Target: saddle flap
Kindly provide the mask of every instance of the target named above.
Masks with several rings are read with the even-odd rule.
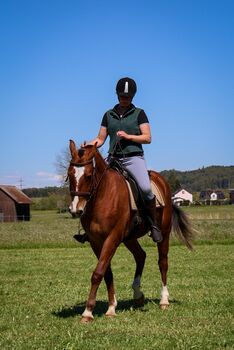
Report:
[[[137,203],[138,203],[139,193],[137,186],[133,180],[129,181],[129,177],[127,180],[125,177],[125,180],[127,184],[129,192],[131,207],[132,210],[138,210]],[[155,183],[151,180],[150,179],[151,187],[152,191],[156,198],[156,207],[163,207],[165,206],[165,202],[162,194],[159,188],[156,183]]]
[[[155,182],[151,180],[150,180],[152,192],[153,192],[156,198],[156,207],[163,207],[165,206],[165,202],[162,194],[159,188]]]

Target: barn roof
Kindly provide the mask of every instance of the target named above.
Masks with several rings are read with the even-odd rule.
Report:
[[[31,204],[32,202],[32,200],[20,190],[17,187],[8,185],[0,185],[0,190],[1,190],[16,202],[19,204]]]

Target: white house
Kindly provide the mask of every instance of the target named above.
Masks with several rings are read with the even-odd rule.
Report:
[[[218,198],[217,193],[213,192],[212,194],[211,192],[210,199],[212,201],[217,201]]]
[[[173,198],[172,198],[174,202],[178,204],[179,205],[185,201],[189,201],[187,202],[192,203],[193,201],[193,195],[191,193],[184,189],[182,189],[180,190],[174,194]]]

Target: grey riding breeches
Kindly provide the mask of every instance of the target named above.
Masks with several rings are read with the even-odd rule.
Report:
[[[144,200],[148,201],[153,199],[154,195],[151,189],[150,181],[144,156],[134,156],[132,157],[118,158],[118,162],[122,165],[123,169],[127,171],[135,180],[141,191]]]

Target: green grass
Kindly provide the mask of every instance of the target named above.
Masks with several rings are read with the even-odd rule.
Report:
[[[71,218],[70,214],[58,214],[54,211],[35,211],[31,212],[32,218],[30,222],[22,222],[4,223],[0,224],[0,248],[22,248],[63,247],[75,247],[77,246],[72,236],[77,233],[79,221]]]
[[[146,246],[147,260],[142,282],[142,287],[147,299],[144,308],[133,309],[131,285],[134,272],[133,259],[123,246],[119,249],[113,260],[113,268],[119,305],[115,319],[105,319],[104,313],[107,307],[107,297],[104,283],[99,289],[97,306],[94,313],[95,318],[94,323],[82,326],[79,322],[88,293],[91,274],[96,261],[89,248],[39,249],[1,250],[1,267],[0,272],[2,284],[0,289],[1,307],[0,334],[1,332],[0,349],[7,349],[141,349],[233,349],[233,282],[232,274],[233,268],[233,246],[215,245],[211,246],[198,246],[195,252],[191,253],[183,247],[173,246],[170,251],[169,286],[171,304],[167,311],[162,311],[158,308],[160,285],[160,277],[157,267],[157,259],[156,248]]]
[[[134,273],[135,265],[131,254],[121,245],[112,261],[118,303],[117,316],[113,319],[106,319],[104,315],[107,308],[107,295],[104,283],[99,287],[93,323],[86,325],[80,324],[80,316],[84,309],[90,286],[90,279],[96,260],[88,244],[80,245],[72,241],[72,234],[77,231],[78,221],[70,219],[68,214],[58,215],[50,212],[33,212],[31,222],[0,224],[0,349],[34,350],[77,349],[109,349],[113,350],[132,349],[178,349],[182,350],[193,349],[209,350],[234,349],[233,320],[233,244],[234,228],[233,207],[228,207],[227,212],[219,208],[188,208],[184,209],[191,215],[193,225],[200,229],[200,236],[197,235],[193,253],[180,245],[176,239],[172,237],[169,258],[168,286],[170,294],[170,308],[164,312],[158,308],[161,285],[160,276],[157,265],[157,249],[147,236],[140,241],[147,254],[146,264],[142,280],[142,286],[146,299],[144,307],[137,309],[133,307],[131,285]]]
[[[206,219],[208,220],[212,220],[216,219],[221,220],[234,220],[234,205],[225,205],[217,206],[213,205],[215,206],[202,206],[192,207],[194,206],[188,207],[183,207],[183,210],[189,214],[191,218],[191,219],[198,220]]]
[[[0,249],[13,248],[42,248],[77,247],[77,244],[72,237],[78,230],[79,220],[71,219],[70,213],[58,214],[54,211],[31,211],[32,219],[28,222],[4,223],[0,223]],[[223,206],[221,207],[192,207],[184,209],[190,217],[192,225],[196,231],[195,240],[195,244],[202,244],[207,243],[211,244],[216,243],[228,244],[234,241],[234,206]],[[153,241],[146,236],[141,239],[143,245],[149,246],[153,246]],[[171,244],[176,245],[180,244],[176,238],[172,235]]]

